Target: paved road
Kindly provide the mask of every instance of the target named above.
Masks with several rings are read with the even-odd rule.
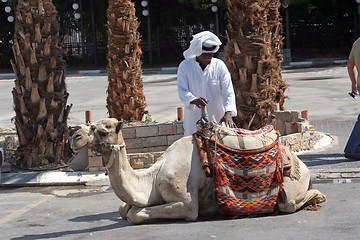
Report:
[[[290,98],[285,101],[285,109],[290,110],[309,110],[309,117],[311,121],[333,121],[348,120],[355,121],[360,111],[360,98],[358,97],[354,100],[347,94],[351,89],[350,81],[347,74],[347,70],[346,66],[338,66],[334,67],[299,69],[289,70],[283,71],[283,79],[287,80],[289,87],[285,94]]]
[[[93,74],[89,75],[85,74],[74,74],[66,76],[67,89],[69,96],[67,104],[73,104],[68,121],[68,125],[75,125],[85,123],[85,111],[89,110],[92,111],[92,118],[94,123],[102,118],[108,117],[106,106],[107,89],[108,83],[106,74],[101,73],[99,74]],[[147,109],[153,121],[161,122],[172,121],[176,120],[177,116],[177,107],[183,106],[177,95],[176,74],[157,73],[143,74],[144,88],[144,93],[146,97]],[[14,126],[10,119],[14,117],[12,94],[11,91],[14,86],[13,79],[2,79],[0,82],[0,128],[13,128]]]
[[[358,107],[360,99],[351,99],[347,93],[350,89],[350,81],[347,76],[347,71],[345,66],[334,66],[336,67],[318,68],[312,68],[288,70],[283,70],[283,79],[287,80],[289,87],[285,94],[289,97],[285,103],[286,110],[309,110],[310,120],[314,121],[343,120],[356,120],[356,116],[360,112]],[[71,125],[80,124],[85,121],[85,110],[91,110],[94,122],[104,117],[107,117],[106,100],[107,80],[106,73],[98,74],[78,74],[68,75],[66,79],[68,91],[70,95],[68,99],[68,104],[73,103],[73,107],[70,113],[68,123]],[[176,85],[176,73],[148,73],[143,75],[144,83],[144,93],[146,97],[149,113],[154,121],[163,122],[176,120],[177,116],[176,107],[183,106],[178,97]],[[2,79],[0,82],[0,128],[11,128],[15,125],[10,121],[14,115],[13,108],[13,104],[11,92],[14,84],[12,79]]]
[[[121,219],[117,212],[120,202],[110,188],[104,187],[61,187],[27,188],[12,190],[0,190],[0,239],[4,240],[63,239],[112,239],[143,240],[154,239],[158,240],[211,239],[237,239],[256,240],[260,239],[297,240],[309,239],[314,240],[336,240],[340,239],[353,240],[360,240],[360,228],[359,223],[360,213],[359,209],[360,189],[360,183],[332,184],[314,184],[315,188],[327,195],[328,201],[323,203],[321,211],[300,211],[293,214],[282,214],[273,216],[228,220],[208,220],[194,222],[176,221],[163,221],[141,225],[133,225]]]

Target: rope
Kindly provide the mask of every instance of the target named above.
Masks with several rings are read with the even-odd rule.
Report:
[[[110,155],[109,160],[105,167],[107,168],[105,169],[109,169],[112,166],[115,159],[116,155],[119,151],[116,151],[116,149],[117,147],[120,151],[121,149],[126,147],[126,144],[124,143],[121,144],[117,145],[112,145],[112,150]]]
[[[216,161],[217,149],[217,139],[216,128],[214,128],[214,132],[215,134],[214,138],[215,142],[214,151],[214,158],[212,168],[214,169],[211,169],[213,174],[214,174],[214,170]]]

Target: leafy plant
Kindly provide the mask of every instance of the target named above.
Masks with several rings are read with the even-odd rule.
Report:
[[[149,123],[153,122],[152,118],[150,114],[146,114],[145,117],[145,122]]]

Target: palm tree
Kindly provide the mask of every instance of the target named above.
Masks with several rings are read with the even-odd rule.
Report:
[[[68,139],[69,131],[67,125],[67,118],[72,106],[66,106],[68,95],[66,89],[64,72],[65,70],[64,52],[59,41],[59,25],[56,19],[57,12],[51,0],[19,0],[16,12],[13,50],[15,62],[11,61],[11,64],[16,77],[15,82],[15,86],[12,91],[14,104],[14,108],[16,115],[14,118],[20,146],[16,149],[15,160],[18,165],[25,167],[35,167],[51,163],[56,164],[60,163],[64,156],[64,149]]]
[[[282,80],[281,71],[281,64],[283,59],[280,51],[282,47],[282,37],[280,33],[282,29],[281,18],[279,14],[280,0],[227,0],[229,21],[228,25],[227,34],[228,43],[225,56],[225,60],[231,74],[236,96],[238,115],[236,119],[236,123],[238,127],[255,129],[263,126],[267,124],[270,116],[278,102],[283,110],[284,92],[287,88],[286,82]]]
[[[134,3],[129,0],[109,0],[109,6],[107,11],[108,25],[108,87],[107,107],[110,116],[118,119],[133,120],[142,120],[143,116],[147,113],[145,99],[143,92],[143,87],[141,65],[141,59],[142,52],[139,46],[140,40],[140,36],[137,30],[139,26],[135,13]]]

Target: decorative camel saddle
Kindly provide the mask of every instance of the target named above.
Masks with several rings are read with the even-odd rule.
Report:
[[[215,183],[215,193],[216,199],[219,205],[219,211],[221,214],[236,215],[248,215],[274,212],[276,204],[284,201],[285,193],[283,190],[283,174],[284,168],[290,168],[290,163],[283,148],[279,142],[279,134],[271,125],[267,125],[260,129],[255,131],[251,131],[243,129],[231,129],[214,123],[208,122],[206,117],[199,120],[198,125],[198,130],[194,135],[196,141],[201,163],[207,177],[214,177]]]

